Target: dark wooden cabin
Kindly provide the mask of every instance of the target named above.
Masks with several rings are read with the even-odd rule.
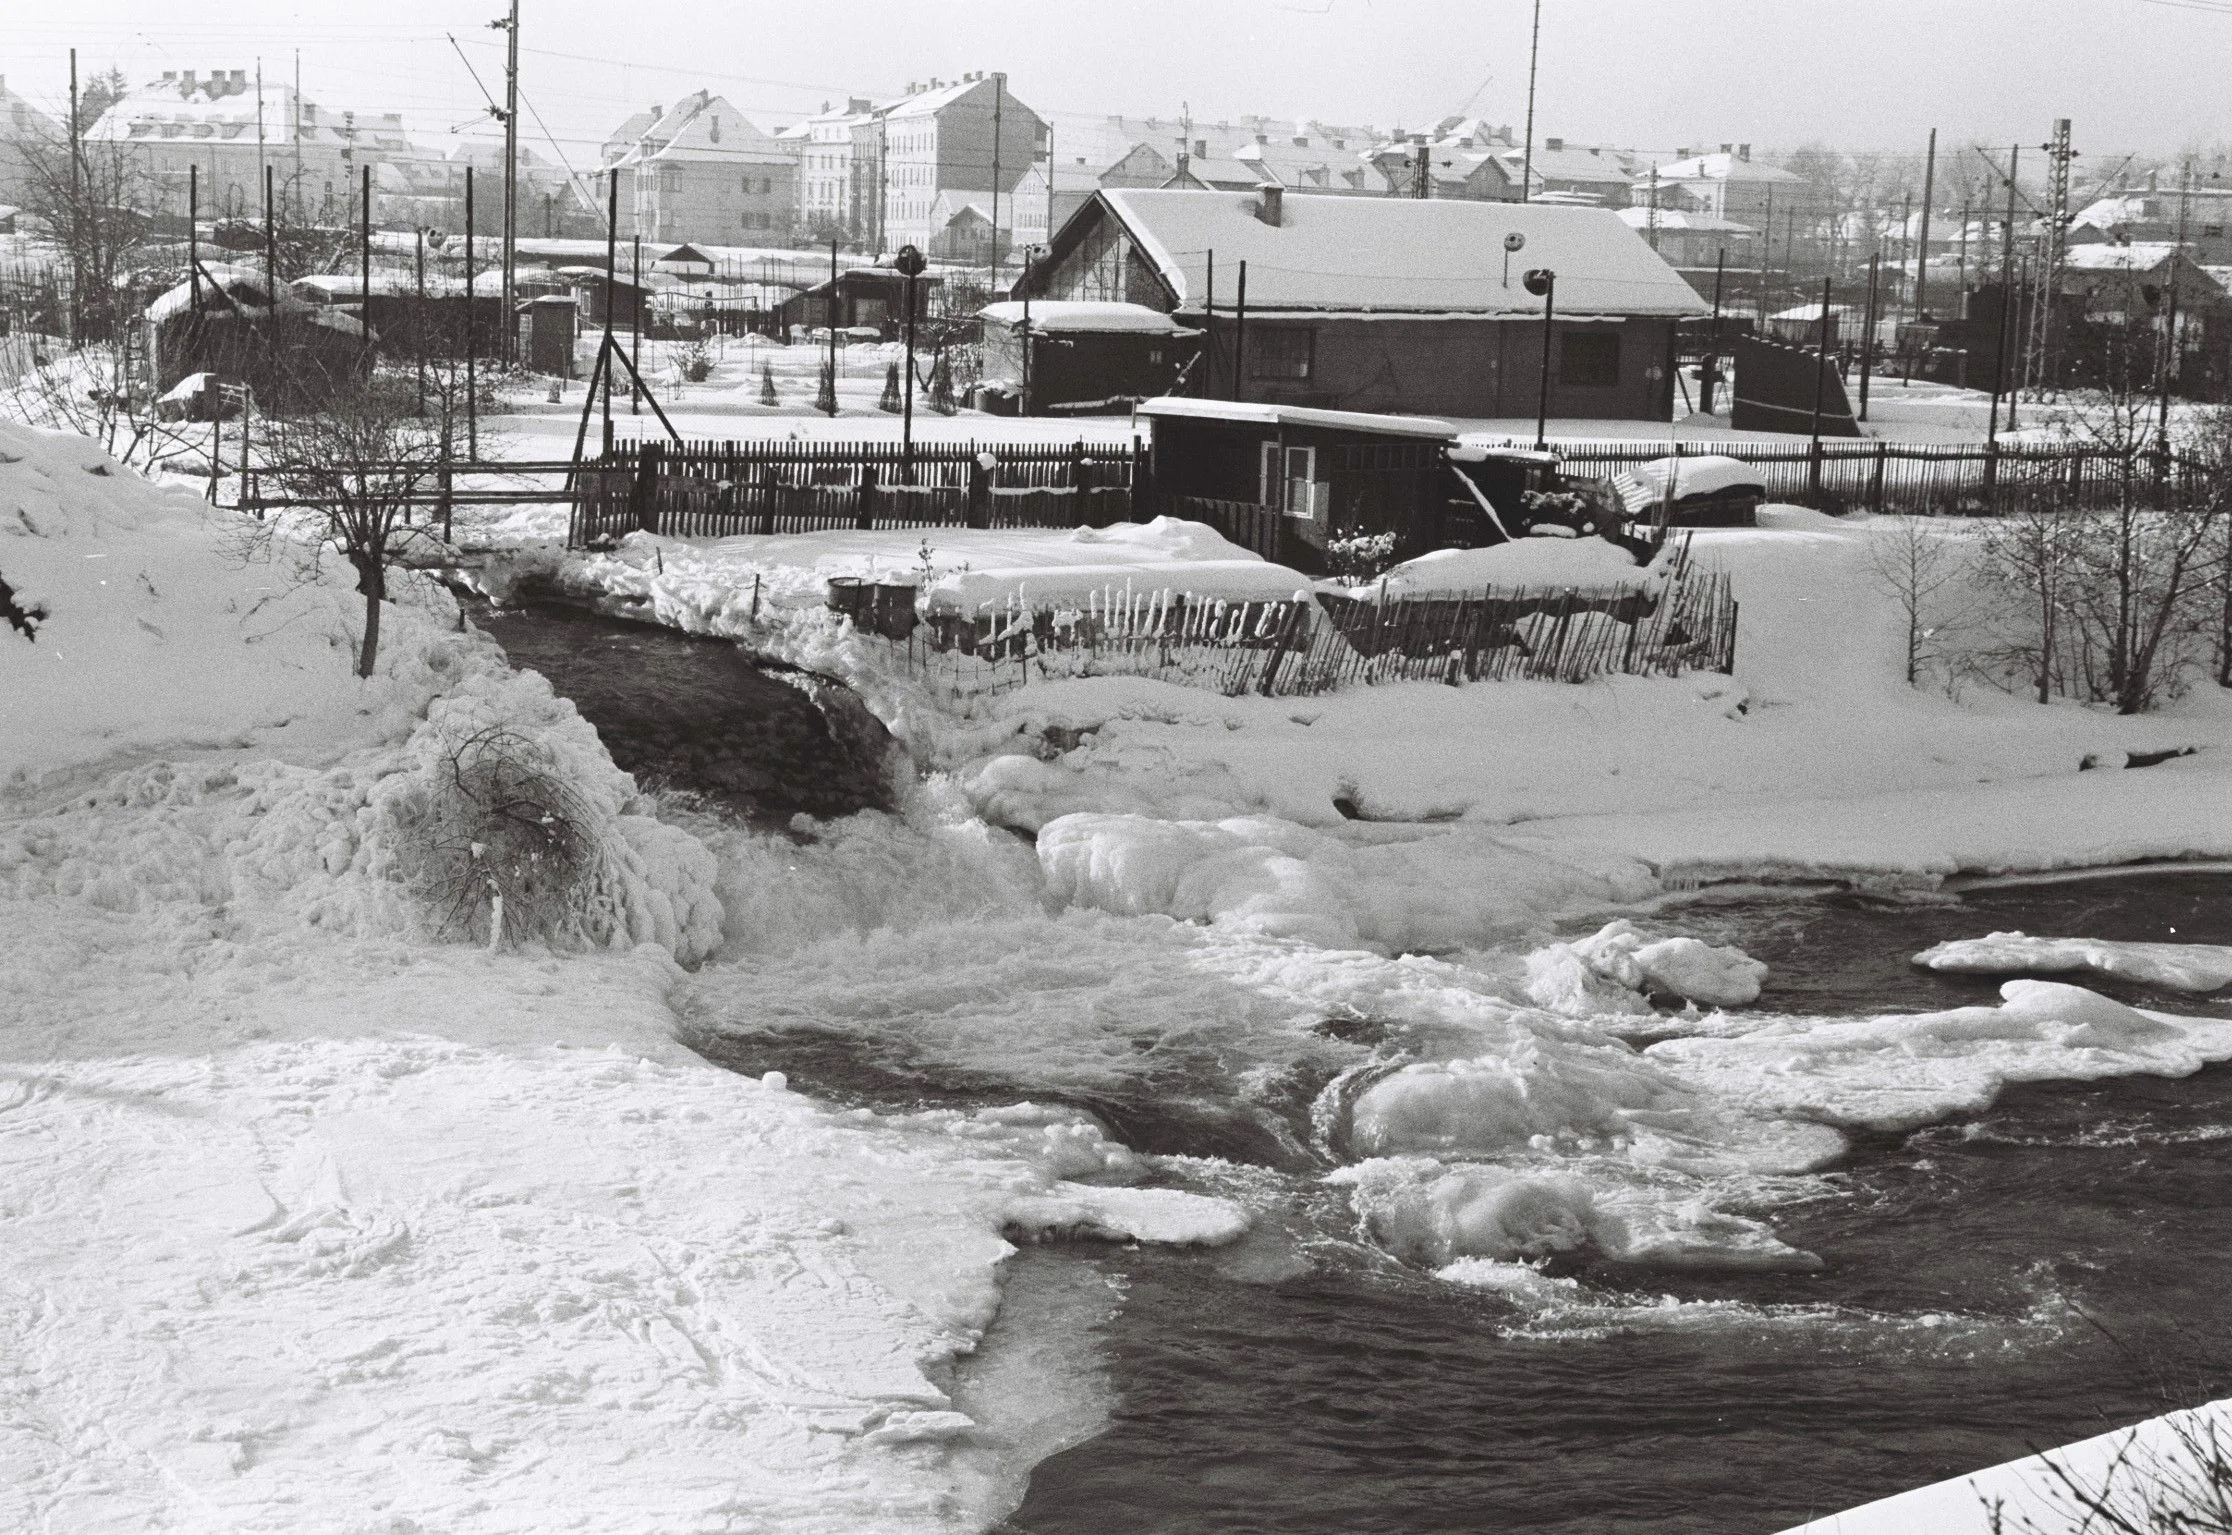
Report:
[[[981,310],[983,371],[987,386],[1000,392],[1020,414],[1120,413],[1134,403],[1170,392],[1197,350],[1200,333],[1182,327],[1167,314],[1138,305],[1110,302],[1004,301]]]
[[[1396,559],[1407,558],[1446,545],[1446,511],[1453,487],[1445,456],[1457,437],[1450,423],[1434,419],[1214,400],[1159,398],[1142,402],[1137,413],[1153,422],[1151,480],[1160,507],[1170,515],[1204,521],[1266,557],[1311,572],[1325,569],[1327,544],[1336,539],[1392,534]]]

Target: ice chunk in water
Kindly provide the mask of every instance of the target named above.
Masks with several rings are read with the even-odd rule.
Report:
[[[2232,986],[2232,946],[2123,942],[2096,939],[2033,937],[2017,931],[1992,933],[1984,938],[1946,941],[1914,955],[1914,963],[1941,972],[1976,974],[2036,973],[2087,970],[2182,991],[2205,992]]]

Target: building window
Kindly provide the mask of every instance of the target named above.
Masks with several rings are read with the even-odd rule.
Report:
[[[1247,337],[1249,375],[1257,379],[1308,380],[1312,375],[1314,331],[1301,327],[1264,327]]]
[[[2221,224],[2207,224],[2202,227],[2202,233],[2205,238],[2221,238],[2225,231],[2225,226]]]
[[[1561,335],[1559,347],[1559,382],[1565,386],[1602,388],[1617,386],[1619,382],[1620,340],[1618,332],[1607,330],[1568,331]]]

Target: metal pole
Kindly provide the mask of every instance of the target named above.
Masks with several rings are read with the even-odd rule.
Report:
[[[196,317],[194,324],[198,328],[198,313],[201,306],[200,279],[200,266],[198,256],[198,161],[189,164],[189,225],[188,236],[189,258],[190,312]],[[73,286],[72,304],[74,309],[75,291]]]
[[[839,293],[838,240],[833,236],[830,248],[830,290],[825,309],[830,387],[830,414],[833,420],[838,412],[835,390],[837,359],[837,309]]]
[[[1534,129],[1537,71],[1538,61],[1541,0],[1534,0],[1532,23],[1523,163],[1520,202],[1525,203],[1531,200],[1531,166]]]
[[[1214,381],[1214,367],[1217,353],[1214,332],[1215,298],[1215,255],[1213,249],[1206,252],[1206,277],[1205,282],[1202,398],[1215,398]]]
[[[415,269],[414,347],[417,377],[417,411],[422,418],[425,413],[426,378],[426,341],[425,230],[422,225],[417,231]]]
[[[604,324],[600,347],[600,357],[616,348],[613,333],[615,298],[617,249],[617,170],[608,171],[608,217],[606,283],[603,295]],[[603,371],[605,385],[602,398],[602,438],[604,455],[609,458],[613,448],[613,433],[611,415],[611,372],[608,364]]]
[[[1547,451],[1546,429],[1549,401],[1554,320],[1555,274],[1546,272],[1541,363],[1538,404],[1538,426],[1535,451]]]
[[[1726,251],[1724,246],[1716,252],[1716,271],[1711,319],[1707,352],[1700,379],[1700,408],[1705,415],[1712,416],[1714,386],[1719,377],[1720,327]]]
[[[1819,489],[1818,483],[1822,414],[1824,406],[1825,377],[1828,355],[1831,296],[1831,279],[1825,276],[1823,280],[1821,311],[1817,336],[1818,351],[1811,425],[1812,450],[1815,464],[1815,492]]]
[[[1020,374],[1018,416],[1030,415],[1029,401],[1031,350],[1030,340],[1031,270],[1030,253],[1025,251],[1020,282],[1023,309],[1020,345]]]
[[[1934,127],[1929,134],[1922,201],[1917,272],[1913,303],[1915,318],[1919,321],[1927,318],[1927,303],[1930,219],[1934,192],[1934,168],[1937,131]]]
[[[464,179],[465,251],[464,256],[465,310],[466,405],[468,429],[468,461],[477,461],[477,297],[474,268],[475,211],[473,167],[468,163]],[[500,324],[509,326],[508,312],[500,315]]]
[[[644,294],[641,265],[641,238],[639,233],[633,237],[632,274],[633,296],[633,324],[631,336],[631,415],[640,415],[641,384],[640,379],[640,352],[644,321]]]
[[[276,266],[275,210],[274,167],[267,164],[264,168],[264,214],[266,271],[267,288],[276,306],[279,284]]]
[[[1242,401],[1245,397],[1245,364],[1247,263],[1244,259],[1238,266],[1232,394],[1233,401]]]
[[[83,260],[84,245],[82,221],[83,197],[81,187],[81,117],[76,50],[73,46],[69,51],[69,120],[71,287],[67,315],[67,340],[73,348],[79,343],[81,328],[81,295],[84,283]],[[210,499],[215,500],[214,480]]]
[[[2013,295],[2016,278],[2014,247],[2018,173],[2020,144],[2012,145],[2007,183],[2006,219],[2003,231],[2003,287],[2006,297],[2003,301],[2003,330],[1996,374],[2002,381],[2010,363],[2010,337],[2004,333],[2005,327],[2015,322]],[[2015,390],[1995,383],[1995,411],[1999,396],[2004,392],[2008,403],[2008,430],[2016,429]]]
[[[372,329],[370,323],[372,284],[370,261],[371,200],[372,188],[371,168],[368,163],[361,170],[360,251],[361,293],[360,319],[364,329],[365,352],[368,359],[372,348]]]
[[[1861,343],[1861,371],[1858,418],[1862,422],[1867,421],[1873,353],[1875,342],[1880,269],[1880,252],[1871,255],[1864,327]]]
[[[510,0],[507,19],[499,24],[507,31],[506,102],[504,121],[504,174],[502,307],[508,318],[515,302],[516,280],[519,15],[518,0]],[[516,348],[512,328],[507,322],[500,353],[508,359]]]
[[[902,483],[913,484],[912,433],[912,418],[914,383],[914,353],[916,334],[916,275],[910,271],[905,276],[905,348],[903,394]]]
[[[994,72],[995,96],[993,120],[991,207],[991,263],[990,290],[996,299],[999,292],[999,276],[1002,264],[1001,258],[999,212],[1002,134],[1005,72]]]

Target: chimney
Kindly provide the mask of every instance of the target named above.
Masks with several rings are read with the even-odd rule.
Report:
[[[1274,228],[1281,226],[1283,214],[1283,187],[1276,185],[1265,185],[1258,188],[1254,215],[1262,222]]]
[[[248,87],[247,71],[241,68],[237,68],[231,71],[231,94],[246,94]]]
[[[1730,142],[1723,142],[1720,146],[1719,152],[1724,155],[1732,154],[1735,146]]]
[[[1208,158],[1208,143],[1205,137],[1193,140],[1193,157],[1198,158]]]
[[[1549,151],[1562,151],[1564,147],[1563,137],[1546,137],[1544,141],[1544,148]]]
[[[179,84],[182,95],[189,96],[193,94],[197,87],[196,82],[196,73],[192,70],[184,70],[179,73]]]
[[[1752,157],[1751,152],[1752,146],[1748,143],[1741,143],[1738,147],[1737,154],[1740,161],[1748,163]]]

